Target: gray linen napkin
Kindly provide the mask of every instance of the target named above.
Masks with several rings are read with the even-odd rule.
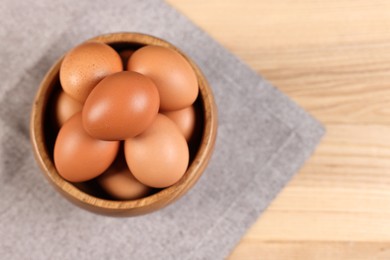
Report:
[[[221,259],[227,256],[266,207],[310,155],[323,132],[322,126],[272,86],[189,21],[163,2],[155,0],[141,1],[25,1],[3,0],[0,10],[1,23],[0,32],[0,72],[1,84],[0,137],[2,143],[0,153],[0,254],[2,259]],[[176,203],[156,213],[134,218],[113,218],[96,215],[75,207],[56,193],[46,181],[35,163],[29,141],[29,118],[33,97],[42,78],[52,63],[72,46],[99,34],[120,31],[133,31],[151,34],[165,39],[176,45],[189,55],[200,66],[213,89],[219,112],[219,126],[215,152],[205,173],[193,189]]]

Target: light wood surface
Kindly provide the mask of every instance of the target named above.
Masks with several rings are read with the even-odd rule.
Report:
[[[221,1],[167,0],[171,4],[197,24],[228,49],[234,53],[323,123],[326,127],[327,133],[315,153],[242,239],[231,255],[231,259],[390,259],[390,0],[333,0],[327,1],[297,0],[293,1],[237,0]]]

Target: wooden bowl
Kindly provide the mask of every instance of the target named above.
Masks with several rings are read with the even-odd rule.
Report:
[[[52,185],[66,198],[80,207],[96,213],[115,216],[131,216],[143,214],[155,211],[173,202],[187,192],[196,182],[202,174],[207,165],[213,151],[217,129],[217,111],[212,92],[205,78],[198,67],[184,54],[173,45],[161,39],[148,35],[136,33],[114,33],[95,37],[89,40],[108,44],[118,51],[125,49],[135,49],[147,45],[154,45],[167,47],[175,50],[182,54],[189,62],[197,75],[200,92],[196,102],[200,112],[200,136],[196,148],[191,157],[189,166],[184,176],[175,184],[144,198],[133,200],[115,200],[99,196],[93,185],[86,187],[66,181],[58,173],[53,162],[53,147],[58,130],[52,127],[50,115],[51,105],[56,94],[61,88],[59,81],[59,74],[62,58],[53,65],[47,73],[42,82],[36,95],[32,109],[30,134],[35,156],[44,174]]]

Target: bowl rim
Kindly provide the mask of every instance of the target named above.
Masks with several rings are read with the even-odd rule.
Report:
[[[101,213],[125,212],[131,210],[134,215],[147,213],[156,210],[165,206],[177,199],[191,188],[202,174],[208,163],[214,148],[217,132],[217,110],[211,88],[202,72],[194,62],[178,48],[165,40],[148,34],[129,32],[119,32],[100,35],[87,40],[86,42],[102,42],[108,44],[121,44],[155,45],[167,47],[173,49],[182,55],[190,64],[197,75],[204,120],[203,132],[198,151],[196,153],[184,176],[175,184],[149,196],[133,200],[112,200],[96,197],[81,190],[71,183],[62,178],[58,173],[46,149],[44,133],[44,124],[45,110],[54,88],[54,81],[58,76],[59,70],[64,56],[57,60],[48,71],[41,82],[38,90],[34,99],[30,122],[30,135],[35,157],[45,176],[55,187],[59,191],[66,197],[80,206],[94,211],[98,208],[103,210]]]

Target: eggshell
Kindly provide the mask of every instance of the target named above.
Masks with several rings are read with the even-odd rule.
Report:
[[[188,142],[191,138],[194,132],[195,127],[196,123],[196,117],[195,110],[193,106],[190,106],[180,110],[170,111],[161,112],[169,118],[176,124],[183,135],[187,141]]]
[[[68,95],[63,91],[61,91],[58,96],[55,102],[55,117],[57,125],[60,127],[70,118],[75,114],[83,109],[82,108],[82,104],[74,99]]]
[[[124,140],[138,135],[150,125],[157,115],[159,107],[159,97],[157,89],[153,81],[141,74],[134,72],[124,71],[109,76],[103,79],[93,90],[86,101],[83,110],[83,125],[85,129],[91,136],[104,140]]]
[[[198,94],[198,84],[196,75],[191,66],[183,56],[174,50],[168,48],[157,46],[145,46],[134,52],[130,58],[128,63],[127,70],[136,71],[150,77],[155,83],[158,89],[160,96],[160,102],[161,110],[175,110],[182,109],[192,104],[195,100]]]
[[[139,182],[133,175],[130,171],[127,165],[122,151],[115,161],[109,168],[109,169],[97,178],[97,181],[103,190],[105,191],[114,198],[118,199],[127,200],[136,199],[147,196],[151,192],[151,188]]]
[[[124,70],[125,69],[126,69],[128,61],[131,56],[134,52],[134,50],[128,49],[127,50],[123,50],[119,52],[119,54],[121,58]]]
[[[65,179],[72,182],[80,182],[92,179],[104,172],[111,164],[114,160],[117,154],[119,146],[119,142],[117,141],[113,142],[98,140],[91,137],[86,133],[82,125],[81,112],[71,117],[61,128],[57,137],[54,148],[54,160],[55,166],[59,174]]]
[[[162,114],[158,114],[155,120],[147,130],[138,136],[125,141],[125,155],[126,161],[132,173],[138,180],[144,184],[152,187],[161,188],[170,186],[179,181],[186,171],[189,161],[189,151],[187,143],[177,126],[169,118]]]
[[[104,43],[92,42],[87,42],[76,47],[66,54],[62,62],[60,70],[60,82],[65,92],[72,97],[82,103],[84,102],[89,94],[100,80],[109,75],[123,70],[122,62],[118,53],[112,48]]]

